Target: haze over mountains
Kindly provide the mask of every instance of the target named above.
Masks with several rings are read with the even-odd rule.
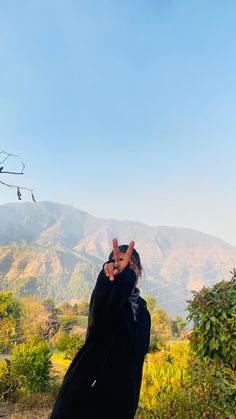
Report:
[[[133,238],[136,243],[136,249],[139,251],[144,269],[144,274],[139,285],[143,294],[149,294],[157,296],[159,304],[172,315],[179,314],[184,315],[185,301],[191,295],[188,290],[201,288],[204,284],[210,285],[219,280],[230,278],[230,272],[236,265],[236,248],[215,237],[189,229],[170,227],[151,227],[141,223],[124,220],[100,219],[71,206],[48,202],[35,203],[23,203],[0,205],[0,289],[12,290],[23,296],[32,293],[42,298],[51,296],[57,301],[76,299],[89,299],[92,290],[98,273],[111,250],[112,238],[117,236],[119,243],[127,243]]]

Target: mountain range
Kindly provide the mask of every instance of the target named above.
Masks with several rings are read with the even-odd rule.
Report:
[[[197,290],[204,286],[210,286],[221,279],[230,279],[230,273],[236,264],[236,248],[220,239],[191,229],[162,226],[152,227],[135,221],[97,218],[83,211],[67,205],[50,202],[35,203],[13,203],[0,206],[0,290],[11,290],[22,296],[33,294],[41,298],[53,297],[57,302],[89,298],[99,272],[103,264],[107,259],[111,249],[113,236],[117,238],[120,243],[129,243],[132,238],[136,242],[135,246],[141,257],[144,272],[139,284],[142,294],[155,296],[160,306],[173,316],[177,314],[185,316],[186,301],[191,295],[190,290]]]

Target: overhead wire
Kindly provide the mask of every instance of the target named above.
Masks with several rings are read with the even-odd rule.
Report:
[[[142,291],[146,293],[152,291],[168,287],[173,287],[173,283],[169,283],[164,285],[151,288],[147,289],[142,288]],[[203,275],[210,274],[208,273],[216,272],[216,270],[214,269],[210,269],[212,270],[205,271],[204,274],[200,274],[197,276],[191,276],[191,280],[203,279],[203,280],[207,281],[207,279],[204,279]],[[213,279],[216,281],[217,281],[217,279]]]
[[[39,335],[34,333],[30,335],[24,336],[5,338],[7,339],[1,339],[1,341],[16,341],[28,339],[36,337]],[[187,295],[180,296],[177,298],[172,299],[162,302],[158,301],[158,305],[161,306],[165,305],[172,302],[183,300],[183,299],[191,297],[190,292],[191,294],[191,290]],[[157,297],[164,297],[182,291],[180,290],[186,291],[186,287],[181,287],[164,294],[161,294]],[[163,288],[167,288],[171,285],[173,288],[173,283],[171,284],[172,283],[158,287],[156,287],[146,290],[141,289],[143,290],[141,291],[146,294],[147,292]],[[205,284],[208,286],[213,285],[217,281],[214,277],[214,279],[205,280]],[[18,331],[26,332],[27,330],[31,330],[31,328],[29,328],[22,330],[22,326],[16,326],[13,331],[20,332]],[[70,330],[74,327],[78,327],[81,325],[77,324],[73,325],[63,329],[61,330],[66,332]],[[200,276],[190,277],[193,281],[197,279],[203,279],[201,274]],[[209,273],[216,272],[216,271],[217,270],[214,269],[204,272],[204,275]],[[12,318],[16,319],[14,318],[20,318],[21,314],[20,313]],[[225,265],[221,264],[220,265],[225,267]]]

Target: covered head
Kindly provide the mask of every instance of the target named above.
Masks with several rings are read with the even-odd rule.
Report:
[[[134,248],[132,252],[131,259],[131,263],[132,265],[132,261],[137,267],[139,272],[139,276],[141,276],[142,271],[142,267],[140,257],[138,253],[135,248]],[[125,254],[128,249],[129,246],[126,244],[125,244],[118,246],[118,247],[120,254]],[[109,256],[109,261],[110,261],[114,258],[114,254],[113,251],[112,251]]]

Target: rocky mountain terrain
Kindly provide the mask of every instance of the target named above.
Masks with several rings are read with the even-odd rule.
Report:
[[[190,229],[160,226],[153,227],[140,223],[126,220],[100,219],[71,206],[48,202],[35,203],[23,203],[0,205],[0,290],[6,289],[15,291],[19,295],[35,294],[41,298],[52,297],[58,302],[65,300],[78,299],[89,299],[93,287],[98,273],[111,250],[112,237],[117,237],[120,243],[127,243],[133,238],[142,260],[144,271],[139,287],[144,295],[149,294],[157,297],[159,304],[172,315],[179,314],[183,315],[186,304],[185,300],[190,297],[190,290],[196,290],[205,285],[210,285],[220,280],[230,278],[230,271],[236,266],[236,248],[215,237]]]

